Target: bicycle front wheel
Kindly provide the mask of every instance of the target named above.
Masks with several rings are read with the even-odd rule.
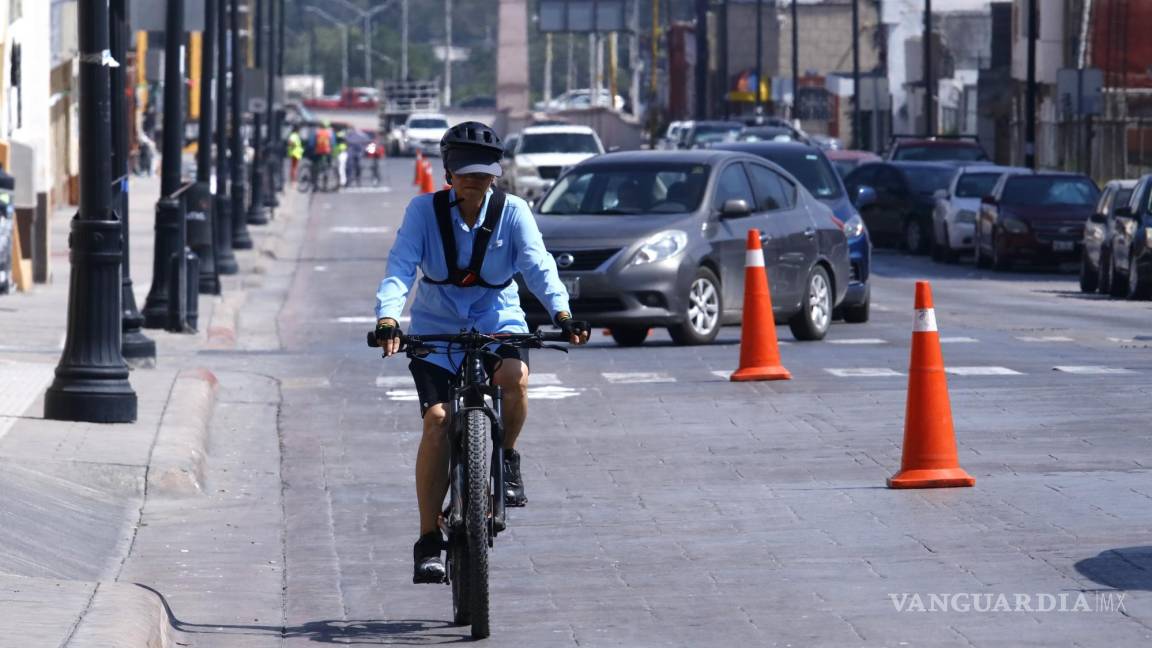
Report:
[[[488,575],[489,524],[492,508],[491,472],[489,462],[491,455],[488,445],[490,434],[490,421],[482,411],[468,411],[466,421],[466,479],[465,526],[468,557],[463,566],[467,569],[468,613],[471,623],[471,637],[478,639],[489,637],[489,582]]]

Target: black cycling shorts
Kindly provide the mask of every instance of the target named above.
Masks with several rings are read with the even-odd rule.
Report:
[[[425,360],[413,359],[408,366],[414,380],[419,400],[422,418],[432,405],[449,402],[452,398],[452,391],[455,374],[449,370]],[[529,363],[528,349],[501,345],[494,351],[500,358],[521,360],[527,367]],[[484,358],[485,372],[491,377],[496,370],[497,360],[490,358]]]

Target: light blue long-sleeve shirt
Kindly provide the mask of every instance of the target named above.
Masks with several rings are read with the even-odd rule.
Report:
[[[569,296],[558,275],[554,259],[545,248],[542,237],[526,201],[508,194],[501,219],[489,242],[480,276],[489,284],[499,285],[521,272],[528,288],[553,315],[569,309]],[[449,334],[474,328],[483,333],[512,333],[528,331],[516,284],[500,289],[431,284],[421,281],[410,310],[411,321],[407,332],[414,335]],[[376,303],[376,319],[390,317],[398,320],[419,271],[435,280],[445,279],[448,273],[431,194],[415,197],[409,204],[387,262],[386,276],[379,285]],[[471,260],[475,229],[467,227],[457,207],[452,207],[457,268],[466,268]],[[454,372],[462,359],[462,354],[454,354],[451,360],[443,354],[432,354],[426,359]],[[491,190],[481,209],[477,227],[482,223],[491,194]]]

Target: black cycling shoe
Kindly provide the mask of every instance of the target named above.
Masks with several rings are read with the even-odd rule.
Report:
[[[440,531],[435,531],[422,535],[414,545],[414,569],[413,584],[439,584],[447,581],[446,571],[440,556],[444,543]]]
[[[528,501],[526,497],[520,467],[520,455],[516,450],[506,449],[503,454],[504,458],[505,502],[506,507],[524,507]]]

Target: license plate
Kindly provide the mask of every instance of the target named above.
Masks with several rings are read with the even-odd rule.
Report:
[[[1054,241],[1053,244],[1053,251],[1071,251],[1075,249],[1075,243],[1070,241]]]
[[[569,299],[578,299],[580,291],[579,279],[577,276],[572,278],[562,278],[561,280],[569,296]]]

